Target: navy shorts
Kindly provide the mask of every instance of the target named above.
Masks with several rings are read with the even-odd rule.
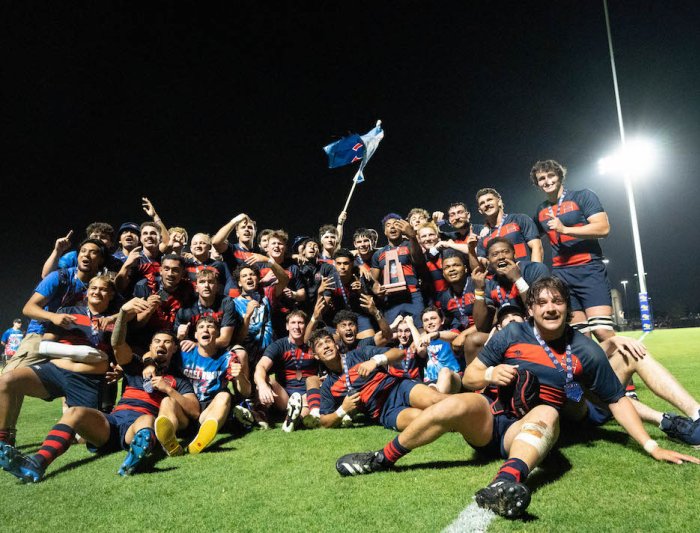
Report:
[[[598,426],[602,425],[612,419],[612,414],[610,410],[591,401],[587,399],[585,401],[587,406],[586,421],[593,425]]]
[[[387,397],[382,408],[379,420],[382,425],[388,429],[393,429],[398,431],[397,424],[397,419],[400,413],[405,409],[410,407],[410,394],[412,390],[418,383],[411,380],[404,379],[399,381],[399,383],[392,388]]]
[[[597,261],[578,266],[557,268],[552,268],[552,274],[562,280],[570,288],[572,310],[579,311],[598,306],[612,306],[610,281],[607,276],[605,265]]]
[[[472,446],[477,452],[488,457],[495,457],[508,458],[508,454],[504,447],[504,437],[509,428],[519,420],[513,414],[505,412],[494,416],[493,423],[492,437],[489,443],[481,447]]]
[[[365,315],[357,313],[357,318],[358,334],[368,330],[376,330],[376,329],[371,318]]]
[[[421,314],[424,308],[423,299],[420,290],[412,293],[403,295],[399,297],[390,296],[387,305],[388,306],[384,314],[387,321],[390,325],[399,314],[406,316],[411,315],[417,328],[422,327]]]
[[[97,450],[104,453],[115,451],[121,449],[128,450],[129,448],[125,441],[126,433],[135,421],[144,414],[130,409],[126,409],[113,412],[107,415],[105,415],[110,426],[110,436],[108,441]]]
[[[101,404],[104,379],[104,374],[86,374],[69,371],[59,367],[49,362],[31,365],[30,368],[34,371],[49,394],[48,401],[65,396],[67,405],[71,407],[78,406],[99,409]]]

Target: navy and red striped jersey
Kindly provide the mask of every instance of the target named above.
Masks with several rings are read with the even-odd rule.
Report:
[[[135,357],[130,363],[123,366],[123,371],[124,389],[121,397],[113,412],[125,410],[135,411],[144,414],[148,414],[153,416],[157,416],[162,401],[166,394],[156,390],[151,393],[146,392],[143,388],[142,365],[139,359]],[[191,381],[185,377],[168,375],[169,376],[162,376],[170,380],[173,388],[182,395],[195,393]]]
[[[598,213],[604,212],[604,208],[595,193],[588,189],[578,191],[566,190],[560,206],[558,201],[553,204],[548,201],[542,203],[538,206],[534,219],[540,235],[547,233],[553,250],[553,268],[575,266],[585,264],[595,261],[602,261],[602,250],[597,239],[582,239],[572,236],[563,235],[557,232],[548,230],[546,222],[553,217],[558,217],[564,226],[570,227],[583,226],[588,223],[588,218]]]
[[[415,292],[418,290],[418,279],[411,255],[409,241],[404,241],[397,247],[388,245],[376,251],[372,257],[371,268],[377,268],[383,273],[384,267],[386,263],[386,252],[395,248],[398,253],[398,258],[401,265],[408,291]],[[380,274],[380,279],[382,279],[383,274]]]
[[[423,374],[427,359],[421,357],[417,357],[412,345],[407,347],[400,345],[395,346],[405,351],[405,355],[402,360],[391,364],[387,367],[387,371],[393,376],[400,378],[421,381],[423,380]]]
[[[358,270],[363,271],[367,273],[371,273],[371,257],[369,261],[364,261],[361,256],[357,253],[354,258],[353,262],[354,266],[358,268]]]
[[[439,306],[445,315],[446,323],[452,330],[463,331],[474,324],[473,315],[473,305],[475,300],[474,287],[469,276],[461,293],[457,294],[452,288],[448,286],[447,290],[440,295]]]
[[[197,273],[203,270],[211,270],[216,274],[219,287],[219,291],[223,293],[224,289],[230,282],[230,272],[225,264],[225,263],[211,259],[201,262],[193,258],[185,260],[185,267],[187,277],[196,290],[197,278],[196,280]]]
[[[240,316],[236,313],[235,304],[232,298],[217,295],[212,306],[203,305],[199,299],[192,307],[182,308],[177,311],[176,318],[173,329],[176,331],[180,325],[189,323],[190,327],[188,333],[188,338],[194,339],[194,332],[197,321],[202,317],[208,316],[213,318],[216,322],[219,328],[228,327],[238,328],[241,322]]]
[[[427,271],[427,275],[423,280],[428,282],[430,286],[429,294],[434,302],[439,302],[442,294],[448,290],[449,286],[443,275],[442,267],[443,263],[442,254],[440,253],[434,257],[426,253],[426,258],[425,267]]]
[[[493,276],[485,279],[485,301],[486,305],[497,309],[506,304],[518,306],[524,309],[524,305],[520,297],[520,293],[515,284],[506,278],[499,276]],[[543,263],[524,261],[518,263],[522,277],[527,284],[531,286],[536,281],[550,275],[549,269]]]
[[[246,259],[250,257],[254,253],[260,253],[257,249],[250,250],[237,243],[233,244],[229,243],[228,246],[221,255],[224,263],[228,269],[229,275],[229,282],[226,284],[225,293],[232,298],[240,296],[241,292],[236,279],[233,278],[232,274],[237,268],[245,263]],[[266,263],[257,262],[256,266],[261,270],[266,267]]]
[[[56,342],[72,345],[78,345],[91,346],[106,353],[111,356],[113,352],[111,344],[111,336],[114,326],[113,322],[102,326],[100,319],[105,318],[109,314],[92,314],[89,310],[87,306],[73,306],[59,308],[55,313],[71,315],[75,320],[68,330],[48,322],[45,332],[56,335]]]
[[[567,374],[557,368],[540,345],[534,335],[532,321],[522,323],[511,323],[492,337],[478,355],[479,360],[488,367],[501,364],[518,365],[519,370],[528,370],[538,377],[540,384],[540,398],[543,402],[556,408],[560,408],[566,400],[564,389]],[[594,341],[567,326],[564,337],[548,345],[562,367],[566,367],[565,356],[567,339],[571,344],[571,349],[574,380],[592,391],[606,404],[617,402],[625,393],[624,389],[612,368],[605,353]]]
[[[517,214],[504,214],[501,225],[494,227],[484,226],[477,244],[477,255],[480,257],[486,257],[486,247],[493,238],[502,237],[507,239],[514,245],[516,261],[524,259],[529,261],[530,257],[530,249],[527,243],[532,240],[539,238],[539,231],[531,218],[524,214],[515,213]]]
[[[384,352],[388,349],[368,346],[348,352],[345,356],[345,366],[348,370],[348,380],[344,371],[340,374],[330,372],[322,384],[321,393],[321,406],[320,411],[321,415],[333,413],[342,403],[345,397],[349,394],[360,393],[360,399],[359,410],[375,421],[379,419],[384,403],[392,387],[398,383],[400,379],[388,373],[381,367],[377,368],[366,377],[359,376],[357,367],[375,355]],[[349,380],[352,391],[348,392],[347,382]]]
[[[164,329],[169,330],[173,329],[177,313],[180,309],[190,307],[194,299],[195,294],[191,284],[183,279],[173,292],[169,293],[162,288],[160,276],[156,276],[155,286],[145,279],[137,283],[134,289],[134,296],[146,299],[152,295],[161,295],[161,301],[155,312],[151,316],[146,326],[152,331],[155,331]]]
[[[275,374],[277,380],[283,387],[304,388],[306,378],[318,375],[319,368],[319,364],[306,344],[297,345],[292,342],[287,337],[275,341],[266,348],[263,356],[267,357],[272,360],[273,365],[271,372]]]

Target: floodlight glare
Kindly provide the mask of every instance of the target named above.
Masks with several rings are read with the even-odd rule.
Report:
[[[598,163],[599,172],[604,175],[626,175],[632,178],[637,178],[648,174],[653,168],[657,158],[656,147],[652,142],[642,139],[637,139],[626,142],[624,146],[611,155],[600,159]]]

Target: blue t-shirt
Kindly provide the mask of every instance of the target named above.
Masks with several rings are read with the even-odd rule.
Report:
[[[424,382],[435,382],[441,369],[446,367],[455,372],[460,372],[460,365],[453,351],[449,342],[441,339],[433,339],[427,347],[427,358],[424,373]]]
[[[221,350],[213,357],[205,357],[199,353],[198,347],[186,352],[180,352],[179,359],[180,370],[183,375],[189,379],[192,384],[195,393],[200,403],[205,403],[211,401],[217,393],[227,389],[227,385],[226,372],[231,360],[232,353],[225,350]]]
[[[1,339],[4,344],[5,342],[4,355],[9,356],[14,355],[20,344],[24,336],[23,332],[19,329],[9,328],[3,334]]]
[[[49,300],[43,309],[52,312],[56,312],[59,308],[72,306],[81,304],[85,297],[87,289],[87,285],[77,278],[77,268],[68,268],[54,271],[45,277],[35,288],[35,292],[40,294]],[[27,334],[32,333],[43,334],[45,331],[45,322],[32,319],[30,322],[27,330]]]

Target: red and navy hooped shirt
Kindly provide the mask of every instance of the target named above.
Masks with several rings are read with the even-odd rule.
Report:
[[[241,320],[236,311],[234,300],[229,297],[224,297],[217,295],[211,308],[203,304],[198,300],[193,306],[186,308],[182,308],[177,311],[176,318],[173,329],[176,331],[180,325],[189,323],[190,327],[188,333],[188,338],[194,339],[194,333],[196,324],[199,319],[206,316],[214,319],[220,329],[224,327],[232,327],[236,328],[240,326]]]
[[[333,413],[342,403],[348,394],[360,393],[360,399],[359,410],[374,420],[378,420],[387,397],[390,391],[400,380],[379,367],[365,377],[358,376],[358,366],[367,361],[376,354],[386,352],[386,348],[368,346],[350,351],[345,356],[345,365],[348,370],[348,380],[345,373],[338,374],[330,372],[324,381],[321,390],[321,406],[320,411],[321,415]],[[349,380],[352,391],[348,392],[347,381]]]
[[[106,353],[111,356],[113,352],[111,344],[111,336],[114,326],[113,322],[105,325],[100,319],[105,318],[109,314],[92,314],[89,310],[87,306],[72,306],[59,308],[56,312],[60,314],[70,314],[75,320],[68,330],[49,323],[46,329],[47,332],[57,335],[56,342],[72,345],[78,345],[91,346]]]
[[[398,253],[398,258],[402,268],[407,288],[412,293],[418,291],[418,279],[411,255],[409,241],[405,240],[397,247],[388,245],[376,251],[372,258],[371,267],[378,269],[383,273],[384,268],[386,264],[386,253],[390,250],[395,249]],[[383,274],[380,273],[380,279],[382,279]]]
[[[538,377],[540,384],[540,399],[544,403],[559,409],[567,399],[564,390],[566,379],[566,373],[558,369],[538,342],[533,331],[532,320],[524,323],[511,323],[492,337],[478,355],[479,360],[488,367],[501,364],[518,365],[519,369],[528,370]],[[566,367],[565,356],[567,339],[571,344],[571,355],[574,380],[592,391],[605,403],[614,403],[624,396],[625,391],[611,366],[605,353],[594,341],[567,326],[564,337],[553,343],[548,343],[552,353],[562,367]]]
[[[443,292],[440,297],[439,304],[446,318],[446,323],[452,330],[463,331],[474,324],[473,315],[473,305],[475,300],[474,287],[469,276],[461,294],[456,294],[452,288],[448,286],[447,291]]]
[[[419,381],[423,381],[423,373],[427,359],[422,357],[417,357],[417,356],[411,342],[411,345],[407,347],[400,345],[396,345],[400,349],[405,350],[405,356],[399,361],[388,365],[387,370],[392,376],[404,379],[410,379]]]
[[[588,218],[598,213],[604,212],[603,206],[594,192],[588,189],[578,191],[566,190],[562,203],[545,201],[538,206],[534,219],[540,235],[547,234],[553,250],[553,268],[576,266],[596,261],[602,261],[602,250],[597,239],[583,239],[558,233],[547,228],[547,222],[553,216],[559,218],[564,226],[571,227],[583,226],[588,224]]]
[[[317,361],[306,344],[297,345],[290,341],[288,337],[274,342],[267,347],[263,355],[271,359],[273,364],[272,371],[275,375],[277,380],[283,387],[300,388],[305,387],[305,381],[308,377],[318,375],[319,365]]]
[[[124,376],[123,374],[124,386],[123,393],[117,405],[113,410],[113,412],[128,410],[150,415],[157,416],[162,401],[166,394],[156,390],[151,393],[146,392],[143,388],[144,381],[142,376],[143,366],[138,358],[134,357],[130,363],[123,366]],[[188,378],[180,376],[167,375],[162,377],[168,379],[174,389],[182,395],[195,393],[192,384]]]
[[[507,279],[499,276],[493,276],[485,280],[485,301],[486,305],[497,309],[506,304],[524,307],[520,297],[520,293],[516,285]],[[536,281],[550,275],[549,270],[543,263],[526,261],[518,263],[523,279],[528,285],[532,285]]]
[[[484,226],[477,244],[477,255],[480,257],[486,257],[486,247],[491,240],[497,237],[502,237],[508,239],[513,245],[515,249],[515,255],[516,261],[524,259],[529,261],[530,257],[530,249],[527,243],[532,240],[539,238],[539,232],[533,220],[528,215],[516,213],[517,214],[504,214],[501,225],[494,227]]]

